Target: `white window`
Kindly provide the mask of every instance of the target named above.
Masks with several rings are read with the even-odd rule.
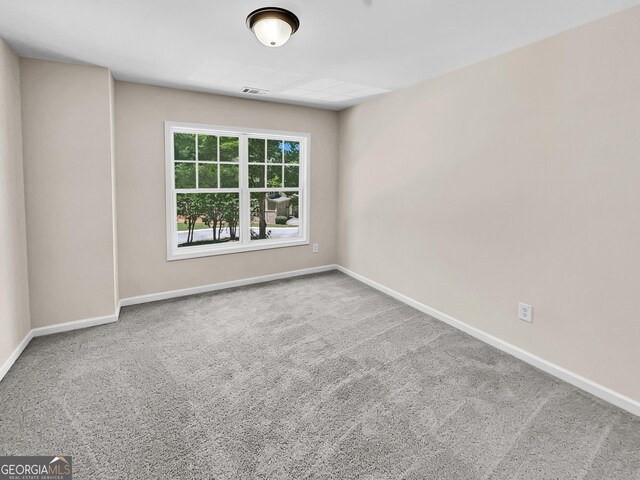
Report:
[[[167,258],[170,260],[308,244],[309,208],[309,134],[165,122],[167,225]]]

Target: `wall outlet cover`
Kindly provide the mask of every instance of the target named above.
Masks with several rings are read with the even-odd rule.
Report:
[[[519,314],[518,318],[521,320],[531,323],[532,321],[532,306],[527,304],[521,303],[519,303],[519,311],[518,309]]]

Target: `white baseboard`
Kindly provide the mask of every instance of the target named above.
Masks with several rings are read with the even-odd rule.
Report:
[[[635,415],[640,416],[640,402],[621,394],[557,365],[493,336],[439,311],[343,267],[338,265],[337,269],[353,278],[374,288],[412,307],[437,319],[482,341],[570,384]]]
[[[31,340],[36,337],[96,326],[116,322],[118,318],[117,314],[112,315],[87,319],[31,329],[11,355],[0,367],[0,382],[22,353]]]
[[[33,337],[33,332],[31,329],[5,362],[0,366],[0,381],[1,381],[27,346]]]
[[[338,265],[323,265],[325,266],[314,267],[298,270],[236,280],[195,287],[144,295],[133,297],[125,298],[120,301],[120,306],[127,306],[174,298],[215,291],[272,281],[334,270],[338,269]]]
[[[26,347],[31,339],[35,337],[112,323],[118,320],[121,306],[127,306],[238,287],[333,270],[338,270],[406,304],[478,339],[597,397],[640,417],[640,402],[621,394],[515,346],[402,294],[338,265],[326,265],[316,267],[213,284],[122,299],[117,306],[114,315],[105,316],[32,329],[0,368],[0,381],[2,379]]]
[[[316,267],[231,281],[184,289],[128,298],[120,300],[116,306],[116,312],[112,315],[92,318],[35,328],[29,331],[20,344],[6,361],[0,367],[0,382],[24,350],[32,338],[112,323],[118,320],[122,306],[133,305],[167,299],[214,291],[277,280],[333,270],[338,269],[336,264]]]
[[[96,326],[112,323],[118,321],[118,314],[114,313],[113,315],[98,317],[63,323],[47,326],[35,328],[31,330],[33,337],[48,335],[64,332],[80,329]]]

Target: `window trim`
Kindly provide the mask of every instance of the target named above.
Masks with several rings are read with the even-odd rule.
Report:
[[[297,246],[309,245],[310,207],[310,187],[311,135],[307,133],[235,127],[171,121],[165,121],[165,176],[167,261],[187,259]],[[178,233],[175,226],[177,217],[176,194],[174,175],[174,162],[173,133],[209,134],[235,136],[239,136],[239,189],[196,189],[201,193],[239,193],[240,199],[240,242],[229,244],[207,245],[178,248],[177,243]],[[250,241],[249,227],[243,219],[248,219],[248,204],[251,192],[260,190],[271,191],[277,190],[273,188],[248,188],[248,136],[268,139],[272,138],[300,142],[299,184],[297,188],[283,188],[278,191],[300,191],[300,204],[301,217],[299,227],[300,236],[289,239],[265,239],[257,241]]]

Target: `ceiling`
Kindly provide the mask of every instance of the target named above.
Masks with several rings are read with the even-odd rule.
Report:
[[[458,68],[519,47],[623,9],[640,4],[640,0],[373,0],[370,8],[364,0],[281,0],[271,3],[261,0],[0,0],[0,35],[22,56],[100,65],[110,68],[116,79],[239,96],[244,86],[269,90],[266,95],[252,98],[339,110],[360,102],[369,97],[411,85]],[[268,48],[261,45],[245,25],[245,18],[252,10],[265,6],[280,6],[293,11],[301,20],[300,30],[282,48]]]

